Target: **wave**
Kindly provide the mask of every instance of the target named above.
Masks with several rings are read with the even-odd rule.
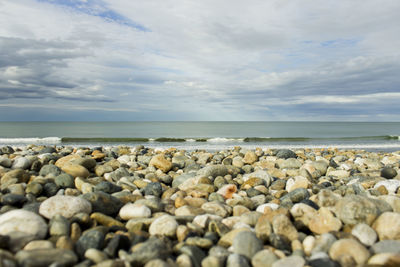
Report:
[[[5,144],[58,144],[62,143],[62,138],[58,137],[51,137],[37,138],[31,137],[33,138],[0,138],[0,143]]]
[[[335,142],[339,143],[343,142],[347,143],[372,142],[376,141],[377,142],[400,140],[400,136],[396,135],[384,135],[380,136],[371,136],[349,137],[235,137],[212,137],[200,138],[188,137],[184,138],[164,137],[149,138],[133,137],[48,137],[40,138],[36,137],[24,138],[0,138],[0,144],[73,144],[82,143],[89,144],[94,143],[98,144],[107,143],[123,144],[136,143],[196,143],[223,144],[229,145],[230,144],[244,143],[253,144],[271,144],[276,143],[287,144],[306,143],[310,144],[321,143],[330,143]]]

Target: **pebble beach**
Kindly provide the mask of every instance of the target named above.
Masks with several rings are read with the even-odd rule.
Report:
[[[269,266],[276,267],[329,266],[400,266],[400,152],[369,152],[364,150],[312,149],[247,149],[239,147],[219,151],[164,149],[147,148],[143,146],[83,147],[29,145],[22,147],[0,146],[0,266],[96,266],[100,267],[139,266],[153,267],[182,266],[204,267]]]

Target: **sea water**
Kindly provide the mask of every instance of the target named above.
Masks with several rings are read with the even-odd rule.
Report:
[[[239,122],[0,122],[0,145],[23,146],[29,144],[37,144],[83,146],[101,146],[124,145],[132,146],[141,145],[163,148],[172,147],[189,150],[198,149],[218,150],[239,146],[250,148],[259,147],[264,148],[323,148],[332,147],[354,149],[362,149],[378,151],[393,151],[400,150],[400,122],[244,122]]]

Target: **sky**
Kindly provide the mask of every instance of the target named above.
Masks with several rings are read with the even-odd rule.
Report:
[[[0,121],[184,121],[400,121],[400,1],[392,0],[200,0],[0,0]]]

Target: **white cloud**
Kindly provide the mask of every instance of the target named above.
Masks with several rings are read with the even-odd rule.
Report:
[[[170,119],[279,119],[294,118],[290,114],[296,114],[298,118],[315,118],[314,113],[322,111],[327,119],[360,118],[378,118],[373,113],[392,118],[393,114],[400,114],[400,109],[384,107],[381,103],[398,101],[400,61],[399,45],[400,3],[395,0],[334,1],[322,2],[313,0],[297,1],[278,0],[270,1],[255,0],[250,2],[232,0],[214,1],[161,0],[141,1],[111,0],[97,1],[76,1],[76,5],[61,5],[56,1],[9,0],[0,2],[0,101],[18,105],[31,98],[35,105],[49,105],[56,100],[67,106],[81,107],[84,102],[88,109],[114,110],[117,105],[120,112],[136,112],[139,118],[142,113],[157,121],[160,112],[171,115]]]

